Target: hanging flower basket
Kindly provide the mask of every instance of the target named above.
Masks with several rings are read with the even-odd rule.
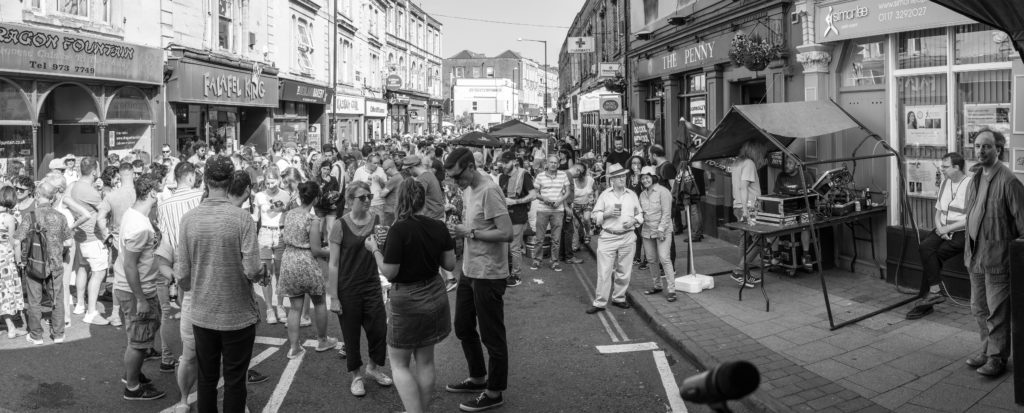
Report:
[[[745,67],[752,71],[757,71],[764,70],[772,60],[781,58],[783,50],[782,46],[770,43],[759,35],[755,34],[748,35],[743,33],[737,33],[731,42],[731,48],[729,52],[730,60],[736,65]]]
[[[614,93],[624,93],[626,88],[626,82],[624,78],[621,74],[617,74],[616,77],[607,79],[604,81],[604,85],[607,91]]]

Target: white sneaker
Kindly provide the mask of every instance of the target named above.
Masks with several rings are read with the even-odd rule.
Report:
[[[36,339],[32,338],[31,334],[25,336],[28,342],[34,345],[41,345],[45,344],[43,340],[41,339]]]
[[[371,369],[366,369],[366,375],[372,378],[381,386],[387,387],[393,385],[393,380],[382,371],[378,368]]]
[[[334,348],[338,345],[338,340],[334,338],[330,337],[326,337],[323,339],[319,340],[318,345],[315,350],[317,352],[323,352]]]
[[[56,344],[63,344],[65,341],[65,335],[62,335],[58,336],[54,336],[53,338],[53,342]]]
[[[278,324],[279,322],[276,313],[273,309],[269,309],[271,310],[267,310],[267,314],[266,323],[269,325]]]
[[[115,327],[119,327],[123,324],[120,316],[116,313],[105,319],[109,322],[109,324]]]
[[[82,306],[75,306],[74,311],[73,309],[73,314],[77,315],[81,315],[86,313],[86,309],[84,305]]]
[[[350,388],[350,390],[353,395],[359,397],[365,396],[366,393],[364,383],[362,377],[357,377],[353,379]]]
[[[300,320],[300,327],[307,327],[312,325],[312,322],[310,318],[306,317],[302,317]]]
[[[103,318],[99,312],[88,312],[83,319],[83,322],[90,324],[103,326],[108,325],[111,323],[107,319]]]

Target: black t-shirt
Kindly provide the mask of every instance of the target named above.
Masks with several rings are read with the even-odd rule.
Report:
[[[409,218],[395,222],[390,228],[383,251],[385,264],[400,264],[397,276],[390,281],[394,283],[411,283],[430,279],[439,276],[438,269],[441,265],[444,252],[455,248],[455,242],[452,238],[446,226],[443,222],[420,215],[415,215]]]
[[[445,179],[445,171],[443,167],[443,163],[435,157],[432,158],[431,167],[433,169],[435,177],[437,178],[438,182],[443,182]]]
[[[518,199],[526,196],[530,191],[534,189],[533,179],[531,173],[525,172],[521,191],[517,194],[508,194],[508,185],[510,177],[504,173],[499,176],[499,186],[508,198]],[[530,203],[525,203],[512,206],[508,208],[512,224],[526,224],[528,221],[528,214],[530,207]]]
[[[624,168],[628,169],[627,164],[626,164],[631,156],[630,152],[626,150],[619,152],[612,150],[606,159],[606,162],[611,163],[617,163]]]
[[[678,172],[676,167],[670,162],[666,161],[656,168],[656,172],[658,175],[658,183],[662,186],[671,191],[672,187],[671,182],[675,180]]]

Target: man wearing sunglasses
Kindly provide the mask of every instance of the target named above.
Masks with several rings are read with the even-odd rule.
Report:
[[[461,340],[470,376],[461,382],[447,385],[446,390],[455,393],[480,393],[477,397],[461,404],[460,408],[465,411],[480,411],[503,405],[502,392],[507,388],[508,354],[502,297],[506,289],[506,279],[509,275],[508,250],[513,234],[512,223],[506,205],[505,197],[497,183],[477,170],[472,152],[465,148],[458,148],[449,155],[444,165],[446,172],[463,190],[464,213],[462,224],[451,227],[454,236],[465,238],[464,246],[463,275],[458,282],[455,315],[453,323],[456,336]],[[485,364],[481,342],[487,349],[490,361]]]

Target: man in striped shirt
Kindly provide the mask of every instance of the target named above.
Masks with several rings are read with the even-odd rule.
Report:
[[[570,192],[569,188],[570,180],[565,171],[558,170],[559,160],[556,155],[547,156],[546,170],[535,177],[534,186],[538,193],[536,207],[536,239],[531,269],[536,270],[540,267],[543,251],[542,245],[544,240],[545,233],[549,224],[551,228],[551,269],[558,272],[563,271],[558,261],[558,256],[560,251],[562,227],[564,216],[564,204]]]
[[[184,214],[198,206],[201,200],[203,191],[195,186],[195,166],[187,162],[181,162],[175,167],[174,176],[177,187],[158,204],[158,217],[159,228],[165,237],[169,237],[172,249],[176,249],[177,245],[181,218]]]

